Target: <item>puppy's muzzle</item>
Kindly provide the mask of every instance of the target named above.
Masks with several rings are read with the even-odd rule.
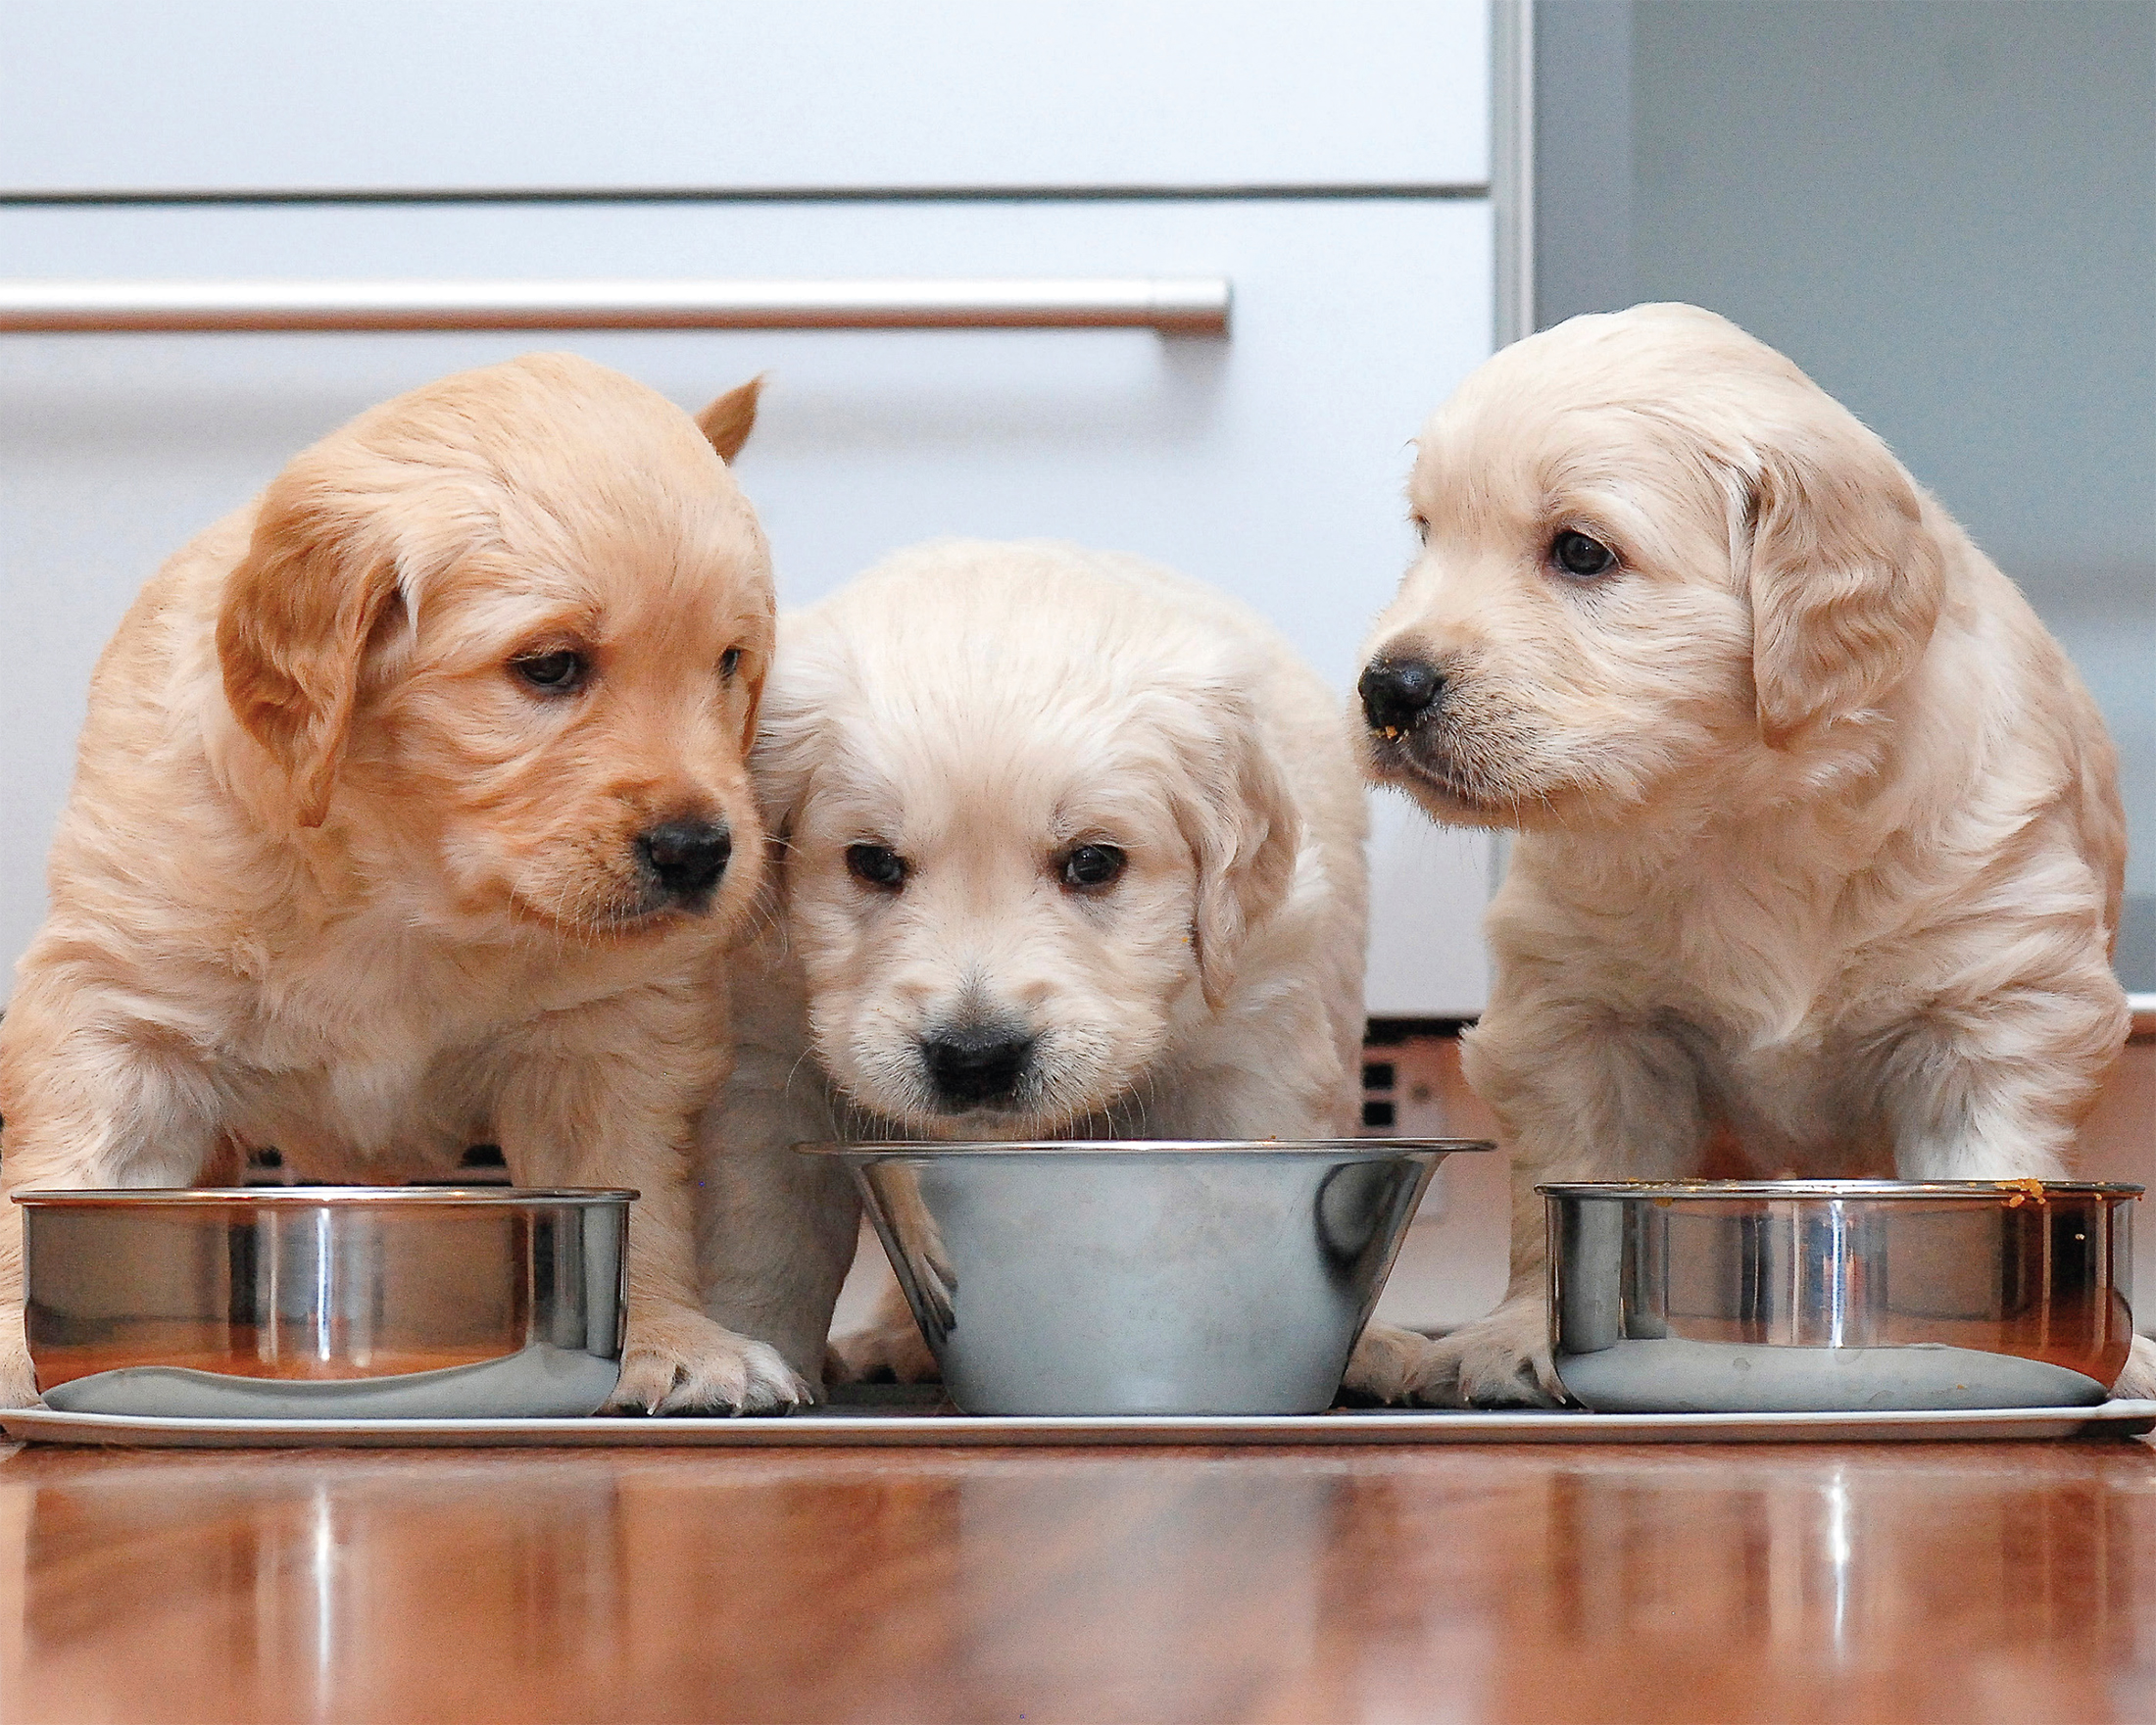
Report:
[[[726,868],[731,855],[731,836],[724,824],[702,818],[676,818],[652,827],[637,837],[633,845],[642,870],[662,894],[680,905],[699,910],[708,902]]]
[[[980,1024],[949,1027],[922,1038],[922,1058],[938,1102],[955,1110],[1008,1102],[1015,1096],[1031,1057],[1035,1037],[1006,1025]]]
[[[1358,679],[1357,689],[1368,727],[1390,737],[1408,732],[1440,703],[1446,679],[1435,665],[1413,657],[1382,656],[1371,661]]]

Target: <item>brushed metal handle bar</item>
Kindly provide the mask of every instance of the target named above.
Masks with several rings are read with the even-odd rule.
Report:
[[[0,333],[569,329],[850,329],[1137,327],[1177,334],[1225,335],[1233,294],[1227,278],[797,279],[375,280],[0,280]]]

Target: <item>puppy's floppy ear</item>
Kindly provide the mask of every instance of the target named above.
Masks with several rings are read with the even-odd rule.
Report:
[[[1765,452],[1752,483],[1748,591],[1752,615],[1754,678],[1761,734],[1770,747],[1782,748],[1806,727],[1854,716],[1886,694],[1914,666],[1933,632],[1941,603],[1945,572],[1939,548],[1922,520],[1922,503],[1913,481],[1878,438],[1845,414],[1846,424],[1810,421],[1782,447]]]
[[[696,416],[696,422],[724,462],[730,465],[746,442],[754,426],[764,375],[760,374],[718,397]]]
[[[225,696],[240,725],[281,765],[289,777],[299,825],[319,826],[325,817],[356,701],[368,643],[400,589],[397,554],[367,509],[297,472],[287,472],[267,491],[248,551],[226,578],[216,635]]]
[[[1216,1010],[1228,1000],[1244,941],[1282,905],[1291,887],[1302,835],[1300,818],[1282,771],[1266,747],[1247,699],[1232,697],[1226,738],[1212,738],[1186,761],[1190,775],[1175,802],[1176,820],[1195,860],[1196,887],[1192,938],[1205,999]]]

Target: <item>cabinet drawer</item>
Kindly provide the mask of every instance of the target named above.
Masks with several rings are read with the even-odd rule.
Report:
[[[1062,537],[1150,556],[1246,598],[1283,627],[1346,698],[1364,634],[1413,549],[1401,499],[1411,437],[1425,415],[1490,348],[1490,213],[1481,201],[1385,199],[1124,203],[104,208],[0,209],[0,249],[24,275],[130,278],[150,275],[872,276],[1226,275],[1236,290],[1233,333],[1225,338],[1085,330],[0,336],[0,580],[19,647],[0,693],[11,820],[0,827],[0,958],[18,952],[40,914],[42,854],[67,786],[90,663],[142,580],[189,535],[256,491],[291,454],[364,407],[443,372],[544,346],[570,347],[643,378],[691,408],[751,373],[769,372],[764,411],[738,471],[772,539],[783,604],[812,601],[895,547],[938,534]],[[1411,970],[1388,969],[1383,1010],[1430,1015],[1479,1007],[1482,851],[1436,842],[1417,824],[1380,895],[1416,922]],[[1455,962],[1429,957],[1432,933],[1457,923],[1469,931]]]
[[[365,5],[293,5],[280,0],[202,0],[165,8],[130,0],[9,7],[0,25],[0,193],[824,189],[1476,185],[1487,179],[1488,30],[1485,0],[1361,0],[1345,7],[1254,6],[1212,0],[941,0],[933,9],[853,0],[782,7],[712,0],[370,0]]]

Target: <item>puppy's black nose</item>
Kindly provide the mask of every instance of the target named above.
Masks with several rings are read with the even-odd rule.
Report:
[[[684,901],[694,901],[708,895],[724,871],[730,858],[731,838],[726,826],[705,819],[674,819],[649,829],[638,837],[634,846],[645,866],[666,893]]]
[[[946,1104],[959,1109],[1009,1099],[1013,1095],[1033,1048],[1034,1037],[1006,1026],[984,1024],[944,1029],[922,1039],[922,1054],[936,1094]]]
[[[1380,658],[1369,663],[1356,685],[1369,727],[1388,733],[1406,731],[1439,701],[1446,679],[1436,667],[1422,660]]]

